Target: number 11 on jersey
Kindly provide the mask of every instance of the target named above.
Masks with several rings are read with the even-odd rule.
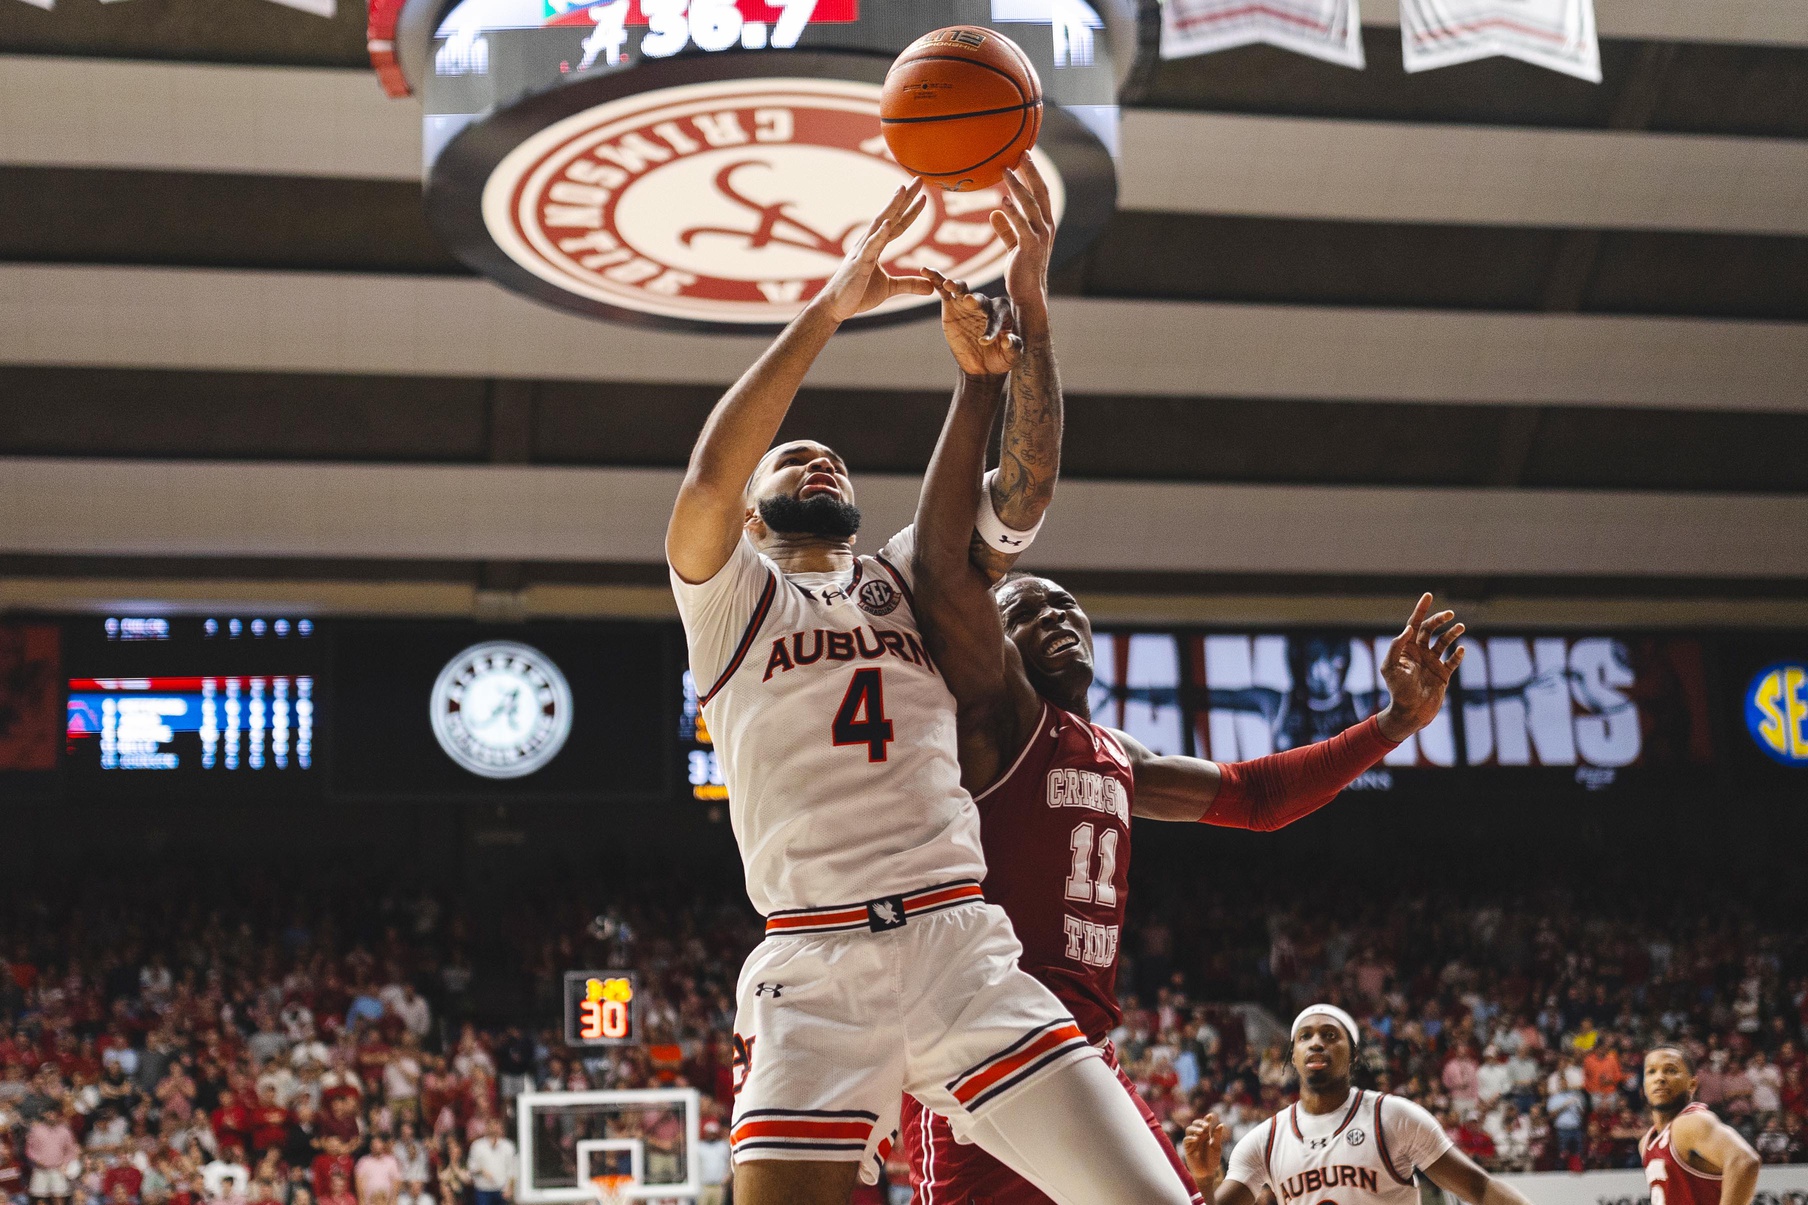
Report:
[[[1065,884],[1065,898],[1079,902],[1093,902],[1112,908],[1117,902],[1115,879],[1119,833],[1116,829],[1107,829],[1098,841],[1099,863],[1096,878],[1092,874],[1091,861],[1096,831],[1093,822],[1084,822],[1075,827],[1070,837],[1072,860],[1071,872]]]
[[[856,670],[832,724],[832,737],[835,747],[866,745],[869,764],[887,761],[887,747],[894,738],[893,722],[884,714],[882,670],[870,667]]]

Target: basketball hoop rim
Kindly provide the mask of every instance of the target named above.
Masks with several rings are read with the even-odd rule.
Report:
[[[623,1190],[635,1184],[633,1175],[605,1175],[591,1177],[589,1182],[593,1190],[594,1199],[601,1205],[626,1205],[632,1198]]]

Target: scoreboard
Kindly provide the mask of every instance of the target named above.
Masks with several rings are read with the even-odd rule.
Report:
[[[309,770],[313,765],[314,682],[310,676],[272,675],[70,679],[68,734],[73,753],[86,754],[84,742],[92,741],[100,770],[179,770],[192,767],[210,771]]]
[[[680,714],[679,735],[684,751],[686,774],[693,798],[702,801],[726,801],[727,789],[718,754],[699,704],[699,697],[693,675],[688,669],[682,675],[683,702]]]
[[[1056,268],[1080,254],[1115,212],[1119,83],[1132,76],[1159,25],[1153,0],[404,0],[395,44],[401,72],[423,100],[424,197],[428,219],[443,243],[471,267],[526,296],[593,316],[683,329],[743,333],[779,330],[828,284],[851,239],[911,176],[889,154],[880,122],[881,85],[891,59],[925,33],[950,25],[972,25],[1012,39],[1037,71],[1046,103],[1033,161],[1048,183]],[[1004,188],[959,193],[928,190],[924,212],[888,246],[887,270],[935,269],[981,289],[1001,289],[1009,250],[984,217],[1003,203]],[[852,320],[856,325],[934,316],[933,298],[901,295]]]
[[[72,774],[90,781],[155,774],[170,778],[172,785],[251,777],[309,779],[315,768],[319,715],[318,654],[314,621],[304,618],[226,615],[203,617],[137,615],[78,620],[69,636],[65,729],[66,754]]]

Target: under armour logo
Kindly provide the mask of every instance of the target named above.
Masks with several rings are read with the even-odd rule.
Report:
[[[781,998],[783,985],[779,983],[769,983],[761,982],[756,985],[755,997],[764,997],[769,993],[773,999]]]
[[[902,927],[906,922],[902,896],[896,896],[867,903],[869,918],[869,928],[875,932],[883,931]]]
[[[1019,546],[1025,544],[1025,540],[1001,533],[998,538],[1001,543],[1013,546]]]
[[[1327,1148],[1331,1142],[1331,1138],[1313,1138],[1308,1141],[1309,1148],[1313,1150],[1322,1150]]]

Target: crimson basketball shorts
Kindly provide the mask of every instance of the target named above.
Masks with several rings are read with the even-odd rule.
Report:
[[[768,919],[768,936],[747,959],[738,982],[734,1046],[736,1097],[731,1134],[734,1161],[773,1159],[860,1162],[862,1179],[873,1184],[896,1139],[906,1092],[952,1118],[952,1131],[1063,1065],[1098,1055],[1055,995],[1017,966],[1022,949],[1003,910],[984,901],[977,884],[965,881],[846,907],[777,914]]]
[[[903,1102],[902,1138],[910,1166],[915,1205],[1055,1205],[1045,1194],[976,1145],[959,1142],[947,1121],[911,1099]],[[1113,1048],[1107,1043],[1102,1053],[1145,1120],[1195,1205],[1204,1205],[1204,1198],[1153,1112],[1135,1090],[1118,1063]]]

